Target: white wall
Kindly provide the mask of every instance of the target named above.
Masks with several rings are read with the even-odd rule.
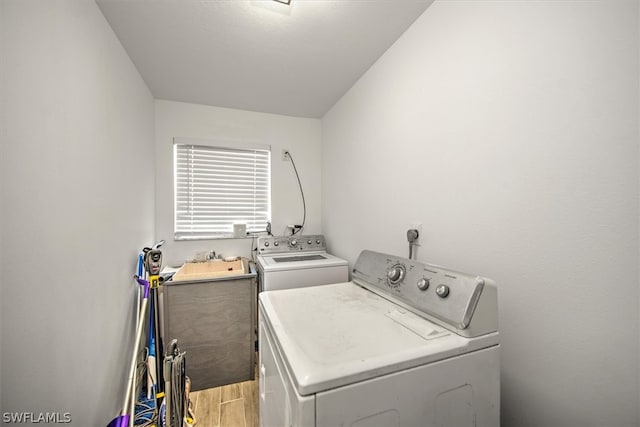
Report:
[[[2,183],[0,232],[2,296],[1,300],[2,412],[70,412],[74,426],[104,426],[120,412],[132,342],[135,287],[132,280],[138,250],[153,241],[153,180],[143,180],[154,173],[153,162],[145,161],[153,152],[153,98],[93,0],[3,0],[1,28],[3,115],[0,179]]]
[[[224,256],[250,256],[252,239],[226,239],[191,241],[173,241],[173,137],[185,137],[241,143],[246,142],[270,145],[272,152],[272,234],[283,235],[287,224],[301,224],[303,213],[302,202],[295,174],[290,162],[281,160],[283,148],[290,150],[296,164],[304,192],[307,208],[306,223],[303,233],[311,234],[320,232],[320,185],[321,125],[319,120],[253,112],[170,101],[156,100],[156,120],[156,238],[166,240],[163,250],[167,265],[180,265],[186,260],[193,258],[196,252],[211,249]]]
[[[361,249],[368,248],[398,254],[408,254],[405,232],[412,220],[424,223],[419,259],[494,278],[499,286],[502,357],[502,426],[638,426],[638,246],[639,242],[638,175],[638,6],[636,1],[454,1],[435,2],[323,118],[323,231],[333,243],[333,252],[353,262]]]

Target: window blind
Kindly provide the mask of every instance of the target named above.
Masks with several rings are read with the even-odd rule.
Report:
[[[243,223],[247,225],[247,231],[263,231],[270,218],[270,151],[263,149],[243,149],[174,143],[175,213],[174,236],[176,240],[199,239],[222,237],[233,235],[233,223]]]

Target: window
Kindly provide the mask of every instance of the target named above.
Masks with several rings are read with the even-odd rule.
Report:
[[[196,145],[185,139],[176,139],[174,145],[174,179],[175,183],[174,218],[174,236],[176,240],[201,239],[231,237],[233,233],[233,223],[245,223],[249,232],[265,230],[266,225],[270,218],[270,147],[233,148],[221,146]]]

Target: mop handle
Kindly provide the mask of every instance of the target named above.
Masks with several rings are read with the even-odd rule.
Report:
[[[134,344],[134,348],[128,379],[128,386],[126,390],[123,408],[123,414],[127,414],[127,409],[130,405],[130,400],[132,392],[134,372],[135,372],[140,342],[143,330],[144,322],[140,321],[138,325]],[[149,283],[137,277],[136,278],[137,282],[144,287],[142,306],[140,310],[142,320],[146,312],[148,302],[149,290]]]

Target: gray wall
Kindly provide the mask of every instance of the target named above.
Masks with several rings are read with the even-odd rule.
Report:
[[[5,73],[3,65],[5,61],[4,44],[4,31],[1,31],[5,24],[0,25],[0,159],[5,157],[4,149],[5,145],[5,105],[1,100],[5,99],[4,77]],[[6,185],[4,179],[0,179],[0,269],[0,305],[3,298],[4,268],[4,264],[2,261],[4,258],[4,246],[1,241],[3,241],[4,233],[2,224],[4,224],[4,194]],[[2,408],[3,394],[1,384],[3,383],[2,378],[2,340],[1,335],[4,330],[4,325],[2,316],[0,313],[0,411]],[[0,0],[0,23],[4,23],[4,2]],[[1,160],[0,161],[0,166],[3,166]]]
[[[0,178],[2,182],[0,236],[2,293],[1,298],[1,368],[2,412],[70,412],[75,426],[104,426],[119,412],[132,341],[135,287],[132,280],[138,250],[153,240],[154,166],[154,109],[152,96],[94,2],[73,0],[3,0],[1,29],[3,112]]]
[[[502,350],[502,420],[504,426],[638,426],[638,246],[639,242],[638,177],[638,1],[456,1],[436,1],[323,118],[323,229],[335,253],[353,262],[363,248],[407,255],[406,230],[413,221],[424,224],[418,258],[493,278],[498,283]]]

